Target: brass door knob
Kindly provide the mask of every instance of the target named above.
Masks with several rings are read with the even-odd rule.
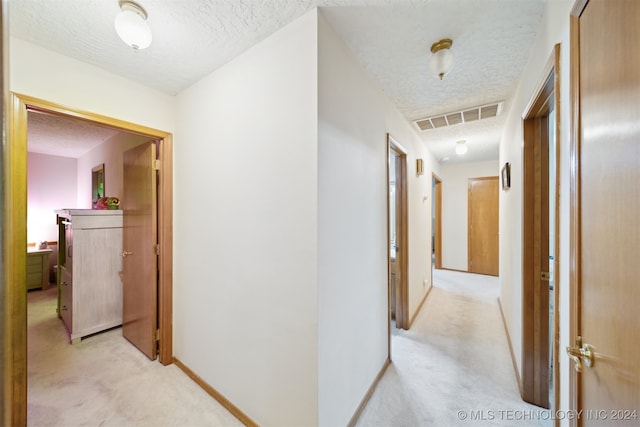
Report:
[[[577,372],[582,372],[583,364],[589,367],[593,367],[595,360],[595,355],[594,348],[589,344],[582,344],[582,337],[578,336],[576,340],[576,346],[567,346],[566,351],[570,358],[574,361],[574,365]]]

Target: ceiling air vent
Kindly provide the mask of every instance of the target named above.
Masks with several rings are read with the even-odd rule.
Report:
[[[416,120],[415,123],[421,131],[451,126],[489,118],[497,116],[501,111],[503,103],[501,100],[500,102],[474,107],[458,111]]]

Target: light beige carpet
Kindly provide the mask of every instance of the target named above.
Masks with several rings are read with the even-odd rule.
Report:
[[[147,358],[122,337],[121,327],[82,340],[79,344],[71,346],[62,322],[56,316],[56,292],[55,287],[45,291],[33,291],[28,294],[28,425],[53,427],[96,426],[155,426],[242,426],[240,422],[174,365],[164,366]]]
[[[449,271],[434,270],[434,287],[409,331],[394,330],[392,337],[392,363],[381,380],[356,424],[361,427],[472,426],[551,426],[549,411],[524,403],[520,397],[497,300],[499,290],[497,278]]]

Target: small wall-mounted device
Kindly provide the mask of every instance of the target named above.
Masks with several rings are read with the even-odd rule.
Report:
[[[423,159],[418,158],[417,160],[416,158],[416,175],[419,176],[424,174],[423,163]]]

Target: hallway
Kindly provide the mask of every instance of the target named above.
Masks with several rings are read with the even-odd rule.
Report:
[[[381,380],[356,425],[361,427],[460,426],[480,425],[493,426],[552,426],[551,412],[523,402],[520,397],[497,300],[499,293],[498,278],[494,277],[434,269],[434,286],[410,331],[394,329],[392,337],[392,363]]]

